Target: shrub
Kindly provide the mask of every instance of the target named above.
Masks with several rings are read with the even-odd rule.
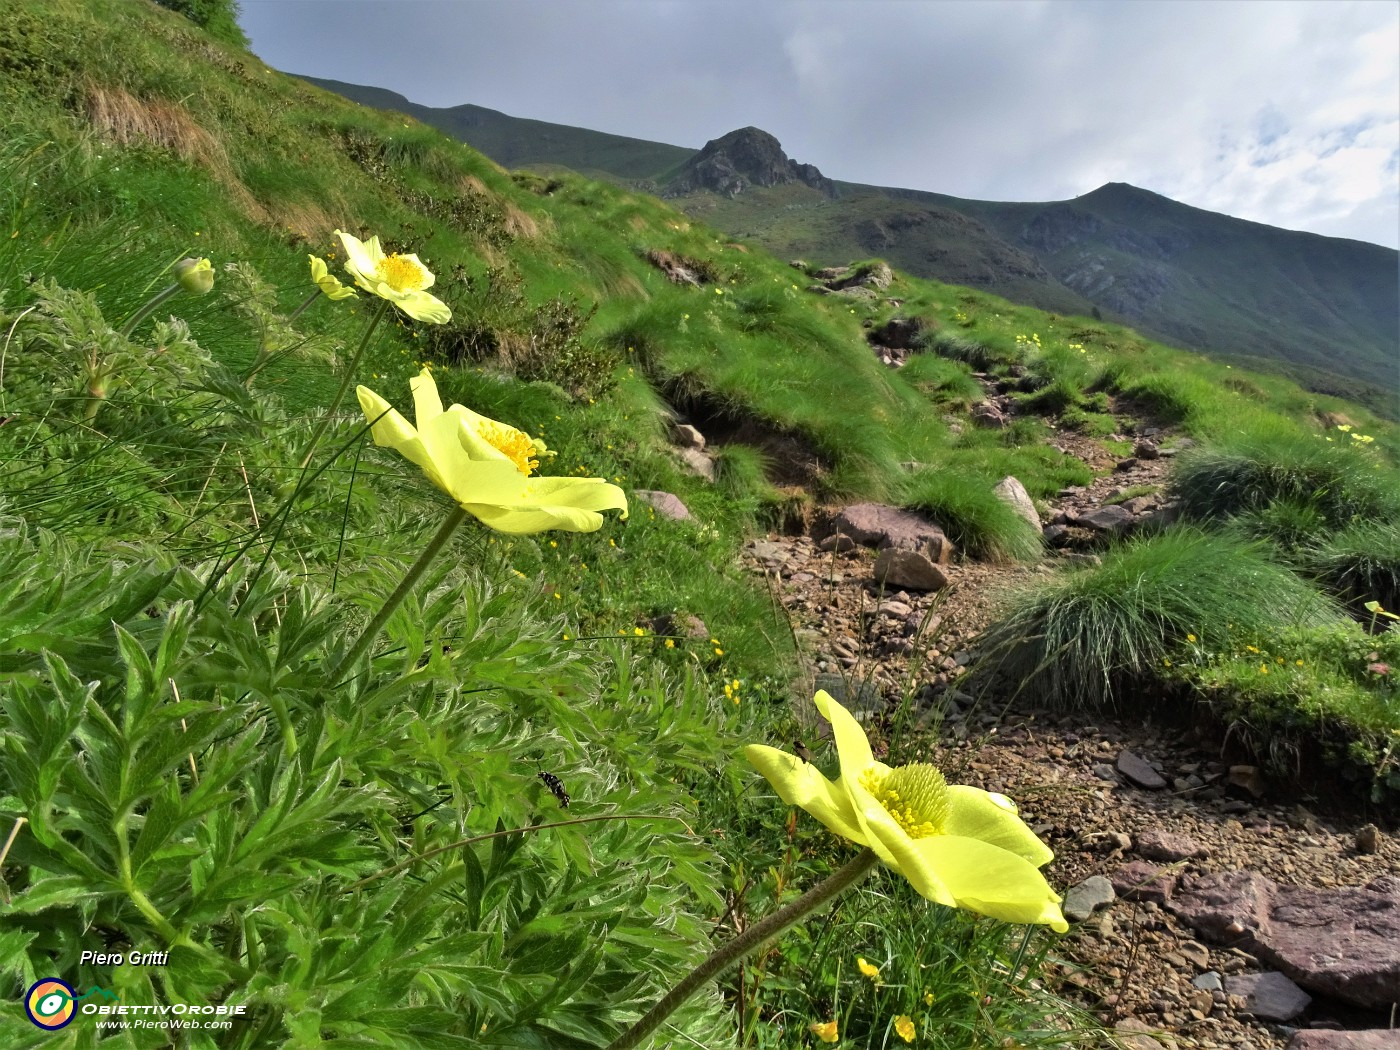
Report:
[[[1282,622],[1320,623],[1337,619],[1338,611],[1323,595],[1266,556],[1262,547],[1227,535],[1177,528],[1112,549],[1097,568],[1071,570],[1054,579],[1008,595],[1011,611],[983,636],[991,669],[1023,685],[1033,698],[1061,708],[1096,707],[1117,702],[1124,684],[1157,668],[1189,632],[1208,644],[1225,645],[1228,625],[1244,631],[1259,631]]]

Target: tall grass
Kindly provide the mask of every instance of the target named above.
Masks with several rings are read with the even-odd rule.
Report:
[[[996,482],[983,475],[950,469],[933,469],[917,472],[907,480],[902,503],[925,514],[940,526],[957,547],[970,557],[1002,562],[1032,560],[1042,552],[1042,536],[993,492]]]
[[[1282,624],[1320,624],[1340,616],[1335,604],[1270,558],[1263,547],[1229,536],[1180,527],[1110,550],[1099,566],[1068,571],[1054,579],[1004,596],[1007,612],[983,635],[983,648],[989,655],[986,670],[1018,684],[1028,697],[1066,710],[1127,703],[1124,686],[1159,668],[1190,633],[1204,646],[1226,647],[1230,631],[1260,632]]]

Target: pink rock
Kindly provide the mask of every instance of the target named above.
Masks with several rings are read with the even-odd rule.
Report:
[[[1286,1050],[1400,1050],[1400,1029],[1347,1031],[1316,1029],[1297,1031],[1288,1044]]]
[[[1158,863],[1138,859],[1120,867],[1109,876],[1118,896],[1127,900],[1148,901],[1163,905],[1170,899],[1177,885],[1177,876]]]
[[[1138,853],[1149,860],[1172,862],[1207,857],[1210,851],[1185,835],[1169,832],[1162,829],[1148,829],[1139,833],[1135,838],[1135,848]]]
[[[1169,907],[1203,937],[1245,949],[1307,989],[1370,1008],[1385,1008],[1400,1000],[1400,876],[1380,876],[1365,886],[1317,889],[1280,885],[1257,873],[1236,871],[1184,878]]]

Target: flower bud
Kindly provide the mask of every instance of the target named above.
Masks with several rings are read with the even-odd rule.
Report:
[[[177,282],[183,291],[192,295],[204,295],[211,291],[214,283],[214,270],[209,259],[185,258],[176,263],[174,267]]]

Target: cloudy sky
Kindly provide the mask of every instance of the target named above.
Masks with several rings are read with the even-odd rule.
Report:
[[[756,125],[778,136],[788,154],[837,179],[996,200],[1041,201],[1072,198],[1111,181],[1129,182],[1192,205],[1269,224],[1397,246],[1400,241],[1400,4],[1389,0],[699,0],[241,0],[241,22],[260,58],[278,69],[391,89],[422,105],[445,107],[471,102],[512,114],[693,147],[741,126]]]

